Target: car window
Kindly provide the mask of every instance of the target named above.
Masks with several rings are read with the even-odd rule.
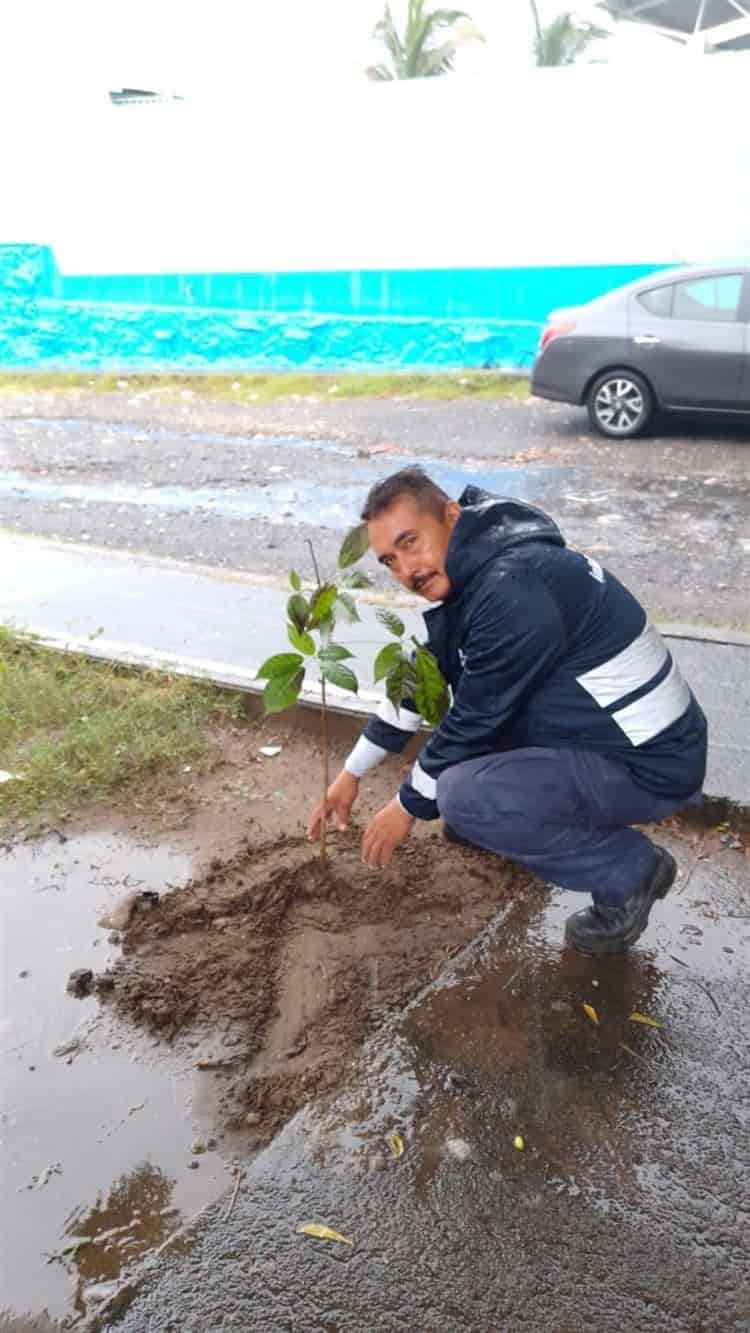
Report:
[[[648,312],[656,316],[670,317],[672,309],[673,288],[671,284],[640,293],[638,299]]]
[[[673,311],[674,318],[690,320],[717,321],[733,321],[737,319],[743,281],[742,275],[731,274],[699,279],[675,284]]]

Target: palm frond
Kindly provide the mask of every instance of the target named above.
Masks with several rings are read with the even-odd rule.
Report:
[[[470,15],[464,11],[440,8],[432,11],[425,8],[427,0],[409,0],[406,23],[403,36],[399,36],[388,4],[372,35],[383,44],[390,59],[390,67],[380,64],[369,68],[366,72],[371,79],[378,80],[424,77],[432,77],[452,70],[457,47],[461,41],[472,40],[484,41],[484,37],[473,25]],[[471,26],[469,33],[460,38],[458,34],[449,35],[457,23],[465,19]]]

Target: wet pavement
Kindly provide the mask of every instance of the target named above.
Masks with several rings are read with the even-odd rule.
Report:
[[[654,437],[625,444],[590,435],[580,411],[535,401],[429,403],[416,400],[324,402],[311,398],[258,408],[201,400],[190,391],[168,403],[153,392],[0,394],[0,525],[16,531],[273,576],[309,561],[306,539],[312,538],[323,565],[333,565],[343,529],[351,526],[370,483],[397,467],[419,461],[454,495],[469,481],[537,503],[554,513],[570,541],[613,568],[659,618],[748,628],[747,600],[742,591],[750,580],[748,431],[719,424],[669,424]],[[387,577],[372,564],[375,581],[385,588]]]
[[[2,1147],[5,1194],[1,1305],[80,1315],[75,1327],[128,1333],[256,1333],[438,1333],[583,1332],[750,1333],[747,1176],[750,1165],[750,864],[740,848],[674,839],[681,876],[638,949],[605,964],[560,951],[564,917],[579,904],[572,896],[536,890],[521,898],[402,1015],[386,1025],[348,1072],[346,1090],[333,1105],[310,1104],[247,1169],[232,1209],[223,1155],[212,1150],[191,1170],[193,1140],[211,1132],[184,1057],[135,1040],[64,990],[70,967],[100,967],[118,948],[92,922],[122,891],[126,874],[149,888],[183,882],[189,867],[175,848],[148,849],[107,834],[0,850],[4,910]],[[747,628],[750,492],[746,434],[726,428],[678,429],[625,448],[582,435],[579,414],[538,404],[300,403],[249,412],[224,406],[85,395],[77,399],[0,403],[0,524],[61,542],[3,534],[0,619],[111,644],[249,668],[283,641],[281,574],[307,561],[307,537],[330,563],[368,481],[408,461],[430,461],[452,490],[468,478],[538,501],[562,519],[568,536],[625,577],[657,617]],[[709,790],[747,805],[750,791],[748,648],[731,633],[719,644],[672,637],[669,645],[710,713],[712,744]],[[377,603],[371,597],[351,638],[363,681],[369,686]],[[304,1222],[327,1223],[353,1240],[352,1247],[297,1234]],[[395,1132],[404,1142],[400,1159],[386,1141]],[[630,1021],[634,1010],[662,1026]]]
[[[252,685],[256,669],[272,651],[287,651],[285,605],[289,589],[239,572],[205,569],[73,546],[16,538],[0,532],[0,563],[15,570],[16,579],[0,588],[0,621],[79,642],[85,649],[128,661],[140,652],[143,663],[164,661],[162,654],[177,655],[172,663],[232,685]],[[678,630],[667,642],[708,715],[711,732],[707,793],[744,805],[750,804],[750,636],[731,632],[726,642],[695,642]],[[373,659],[385,636],[376,618],[377,600],[359,595],[361,624],[346,627],[346,642],[353,654],[363,699],[373,696]],[[417,598],[399,598],[399,608],[410,633],[424,634]],[[353,696],[331,691],[342,706],[353,706]]]
[[[329,1107],[307,1107],[249,1167],[230,1215],[227,1196],[183,1235],[179,1252],[154,1261],[91,1328],[104,1329],[116,1309],[118,1333],[178,1333],[324,1331],[328,1333],[430,1333],[436,1331],[576,1333],[634,1328],[652,1333],[739,1333],[750,1328],[750,1250],[746,1183],[750,1162],[749,1006],[750,898],[746,859],[730,848],[703,862],[684,843],[672,844],[682,871],[676,889],[655,911],[649,936],[627,956],[603,962],[560,951],[562,928],[574,896],[532,889],[472,944],[402,1016],[382,1029],[366,1049],[346,1092]],[[329,1226],[353,1244],[309,1238],[298,1229],[310,1222]]]
[[[127,1267],[162,1242],[222,1190],[228,1175],[216,1150],[200,1156],[199,1170],[189,1166],[201,1127],[193,1108],[193,1085],[184,1063],[109,1019],[95,998],[76,999],[65,991],[69,973],[78,968],[103,969],[120,951],[96,920],[129,890],[181,884],[188,875],[188,858],[168,846],[147,847],[115,834],[95,833],[63,840],[56,833],[41,842],[0,849],[2,939],[0,1147],[4,1201],[0,1247],[0,1308],[48,1310],[53,1316],[91,1311],[116,1285]]]

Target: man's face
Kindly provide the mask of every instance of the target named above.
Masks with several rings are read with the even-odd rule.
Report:
[[[419,508],[412,496],[402,496],[386,510],[368,522],[368,530],[370,545],[377,558],[403,586],[434,602],[443,600],[450,594],[450,582],[445,571],[445,561],[452,530],[460,514],[460,506],[454,501],[447,502],[443,518]]]

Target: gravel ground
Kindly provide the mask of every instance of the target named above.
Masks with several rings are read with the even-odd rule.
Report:
[[[276,576],[309,561],[308,537],[324,564],[333,564],[342,533],[354,521],[369,484],[397,467],[419,460],[455,495],[468,480],[541,504],[557,518],[570,541],[609,565],[660,618],[748,628],[746,587],[750,584],[750,430],[717,423],[668,422],[654,437],[624,444],[590,435],[582,411],[532,400],[429,402],[407,399],[328,401],[307,397],[253,408],[205,400],[188,390],[170,400],[154,391],[123,390],[101,395],[94,391],[4,393],[0,399],[0,525],[7,529]]]

